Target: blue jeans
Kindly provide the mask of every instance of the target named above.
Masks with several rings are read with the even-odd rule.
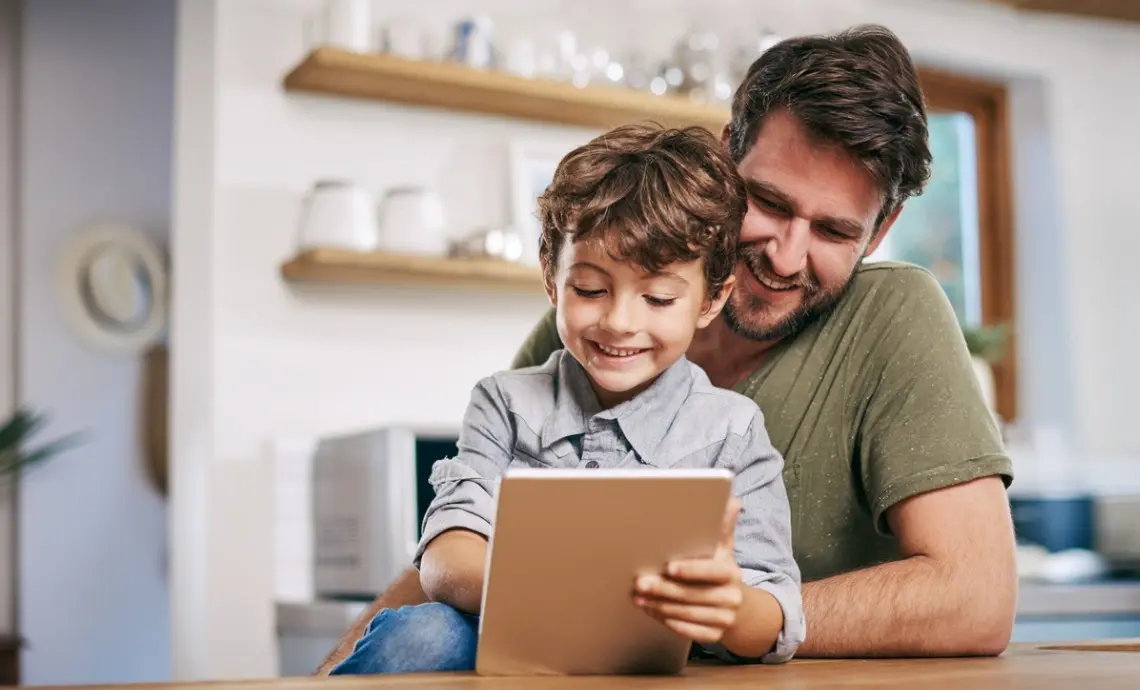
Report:
[[[478,637],[478,617],[465,614],[443,603],[427,603],[420,605],[381,610],[371,621],[350,655],[331,671],[332,675],[350,674],[355,675],[474,670]]]

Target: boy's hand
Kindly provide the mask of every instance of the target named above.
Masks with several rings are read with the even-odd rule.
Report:
[[[738,611],[744,598],[741,570],[736,563],[734,545],[734,530],[740,510],[740,501],[734,497],[727,506],[718,547],[711,558],[682,560],[669,563],[663,575],[644,575],[636,579],[634,590],[634,603],[677,633],[700,644],[716,644],[735,625]]]

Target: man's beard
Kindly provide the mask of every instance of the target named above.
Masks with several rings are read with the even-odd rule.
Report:
[[[775,273],[767,256],[762,250],[750,247],[742,251],[742,261],[764,284],[801,290],[803,300],[794,310],[775,323],[756,325],[747,322],[740,316],[751,314],[763,314],[770,306],[768,302],[756,295],[746,295],[740,290],[734,290],[722,311],[726,323],[735,334],[750,340],[768,342],[780,340],[797,334],[823,316],[830,312],[846,292],[853,280],[854,268],[842,285],[829,289],[824,289],[816,277],[806,270],[790,278],[780,277]]]

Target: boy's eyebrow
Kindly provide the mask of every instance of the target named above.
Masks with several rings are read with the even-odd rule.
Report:
[[[604,274],[609,275],[605,269],[594,263],[586,261],[578,261],[571,265],[569,269],[575,269],[584,268],[593,270]]]
[[[689,281],[675,272],[664,270],[648,273],[648,277],[652,279],[657,278],[662,278],[677,281],[685,285],[689,285]]]
[[[666,270],[658,270],[660,271],[649,272],[646,277],[649,279],[656,279],[660,278],[677,281],[685,285],[689,285],[689,281],[680,275],[674,272]],[[597,264],[587,261],[578,261],[571,265],[569,269],[589,269],[599,272],[608,276],[609,272]]]

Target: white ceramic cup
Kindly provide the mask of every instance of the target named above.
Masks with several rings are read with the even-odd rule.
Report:
[[[379,235],[373,199],[368,192],[351,182],[339,180],[319,180],[306,196],[302,204],[299,249],[334,248],[358,251],[372,251],[376,249]]]
[[[447,254],[448,238],[444,228],[445,216],[442,201],[436,192],[420,187],[398,187],[390,189],[386,194],[381,212],[379,246],[383,250],[402,253],[437,255]]]

